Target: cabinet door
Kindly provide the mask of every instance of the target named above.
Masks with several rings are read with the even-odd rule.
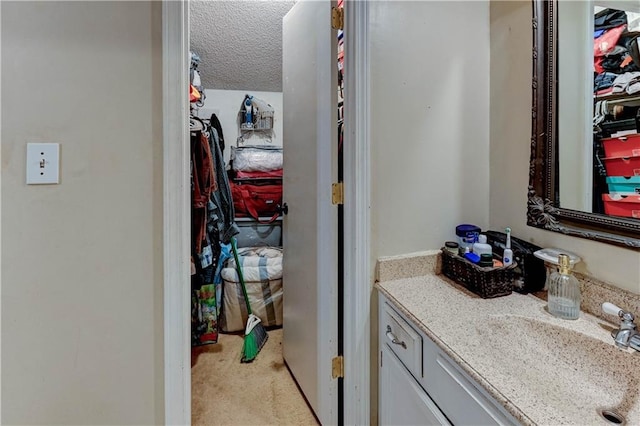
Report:
[[[449,420],[455,424],[462,425],[509,425],[519,423],[496,404],[491,397],[450,358],[436,346],[433,341],[426,339],[424,343],[424,378],[417,381],[431,395],[434,401],[443,412],[447,414]]]
[[[379,424],[384,425],[450,425],[447,419],[401,363],[396,356],[389,349],[384,343],[380,352],[381,360],[379,391]]]

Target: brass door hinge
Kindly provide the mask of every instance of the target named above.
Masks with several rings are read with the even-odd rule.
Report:
[[[342,181],[337,183],[333,183],[332,186],[332,204],[335,205],[342,205],[344,202],[344,190]]]
[[[332,358],[332,377],[333,379],[340,378],[344,378],[344,361],[343,356],[339,356]]]
[[[344,21],[344,10],[343,8],[333,7],[332,10],[332,28],[337,30],[341,30],[343,29]]]

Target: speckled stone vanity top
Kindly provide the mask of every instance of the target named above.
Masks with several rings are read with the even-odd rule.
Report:
[[[438,273],[438,251],[413,256],[380,259],[376,287],[404,314],[482,386],[520,422],[527,425],[586,424],[608,424],[598,413],[600,409],[612,409],[625,416],[627,425],[640,425],[640,353],[631,350],[625,351],[615,348],[610,333],[614,325],[584,312],[578,320],[568,321],[555,318],[546,311],[546,301],[532,295],[514,294],[493,299],[483,299]]]

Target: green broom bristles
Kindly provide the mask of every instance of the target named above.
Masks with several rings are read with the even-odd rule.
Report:
[[[248,320],[243,345],[241,362],[248,363],[253,361],[268,339],[268,335],[264,327],[260,322],[259,318],[252,314],[251,314]]]
[[[260,318],[253,314],[251,308],[241,267],[237,251],[236,241],[235,237],[231,237],[231,245],[237,271],[248,313],[248,318],[245,331],[245,335],[243,344],[241,362],[248,363],[253,361],[268,339],[268,335],[265,329],[261,324]]]

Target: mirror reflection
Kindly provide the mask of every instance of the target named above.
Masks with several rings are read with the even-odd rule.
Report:
[[[620,217],[640,219],[640,49],[640,1],[559,1],[557,10],[558,52],[557,140],[559,205],[563,208]]]

